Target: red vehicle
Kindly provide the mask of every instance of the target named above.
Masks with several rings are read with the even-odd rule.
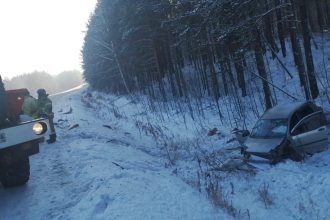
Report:
[[[24,95],[27,91],[27,89],[21,89],[4,91],[4,88],[0,93],[0,169],[0,181],[4,187],[18,186],[26,183],[29,179],[30,173],[29,156],[39,153],[39,144],[49,137],[50,132],[48,119],[41,118],[36,120],[26,115],[21,114],[22,105],[24,100]]]

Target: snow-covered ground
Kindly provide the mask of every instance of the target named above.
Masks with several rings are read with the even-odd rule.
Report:
[[[31,158],[31,178],[27,185],[22,187],[7,189],[0,187],[0,219],[87,219],[222,219],[227,216],[220,210],[215,209],[206,197],[202,195],[185,183],[168,169],[164,167],[163,158],[152,156],[134,147],[138,144],[142,144],[135,134],[128,132],[131,125],[128,121],[127,127],[118,128],[110,118],[108,120],[100,119],[92,109],[85,106],[81,101],[82,89],[61,97],[56,97],[55,107],[56,121],[60,120],[57,127],[58,141],[54,144],[42,144],[40,153]],[[69,125],[78,123],[79,127],[68,130]],[[114,126],[112,130],[102,125]],[[64,114],[71,108],[72,114]]]
[[[231,219],[235,218],[246,219],[326,219],[330,214],[329,206],[330,198],[330,152],[328,151],[315,155],[302,163],[287,161],[271,167],[264,167],[257,170],[209,171],[217,174],[219,193],[223,199],[219,206],[214,206],[211,199],[207,197],[208,180],[196,176],[205,167],[198,168],[198,163],[179,147],[175,153],[158,148],[161,144],[153,135],[173,137],[173,145],[179,139],[187,152],[205,152],[204,156],[210,155],[191,141],[196,127],[174,129],[175,121],[166,121],[156,127],[157,118],[146,117],[153,113],[143,113],[143,107],[130,102],[124,97],[118,97],[95,92],[89,93],[87,88],[81,88],[68,94],[64,94],[54,97],[58,137],[56,144],[42,144],[40,153],[31,158],[31,178],[26,186],[8,189],[0,188],[0,219]],[[235,142],[227,143],[231,136],[226,134],[207,137],[200,145],[208,144],[204,149],[218,156],[220,161],[225,151],[236,146]],[[170,163],[167,153],[174,158],[176,162]],[[185,142],[173,133],[175,133],[186,137]],[[190,135],[182,135],[183,130]]]

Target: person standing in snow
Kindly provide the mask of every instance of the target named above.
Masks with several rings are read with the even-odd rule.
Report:
[[[36,99],[30,95],[31,94],[27,91],[24,95],[24,101],[22,106],[22,110],[24,114],[29,116],[35,119],[38,118],[38,103]]]
[[[49,141],[48,142],[48,143],[52,143],[56,141],[56,134],[54,124],[53,122],[54,114],[52,111],[52,101],[48,98],[48,94],[47,94],[45,89],[38,89],[37,91],[38,97],[38,101],[37,99],[38,105],[38,116],[48,118],[50,123],[50,128],[51,132]]]

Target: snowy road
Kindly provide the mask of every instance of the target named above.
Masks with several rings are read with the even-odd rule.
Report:
[[[178,178],[168,169],[164,169],[164,163],[160,158],[151,156],[133,147],[134,143],[140,143],[130,133],[123,130],[112,130],[103,126],[106,122],[94,116],[92,112],[82,104],[80,90],[57,96],[54,100],[56,121],[60,120],[57,128],[58,142],[50,145],[43,144],[40,149],[40,153],[30,158],[31,168],[31,177],[27,185],[17,188],[5,189],[0,185],[0,219],[12,220],[19,219],[145,219],[229,219],[228,215],[214,209],[209,200]],[[68,130],[69,125],[78,123],[80,127]],[[70,114],[64,114],[70,107],[74,111]]]

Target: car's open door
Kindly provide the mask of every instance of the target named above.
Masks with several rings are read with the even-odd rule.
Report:
[[[300,152],[313,153],[322,151],[328,147],[328,140],[326,124],[326,120],[324,115],[322,111],[319,111],[308,115],[298,122],[296,126],[291,130],[292,142],[293,148]]]

